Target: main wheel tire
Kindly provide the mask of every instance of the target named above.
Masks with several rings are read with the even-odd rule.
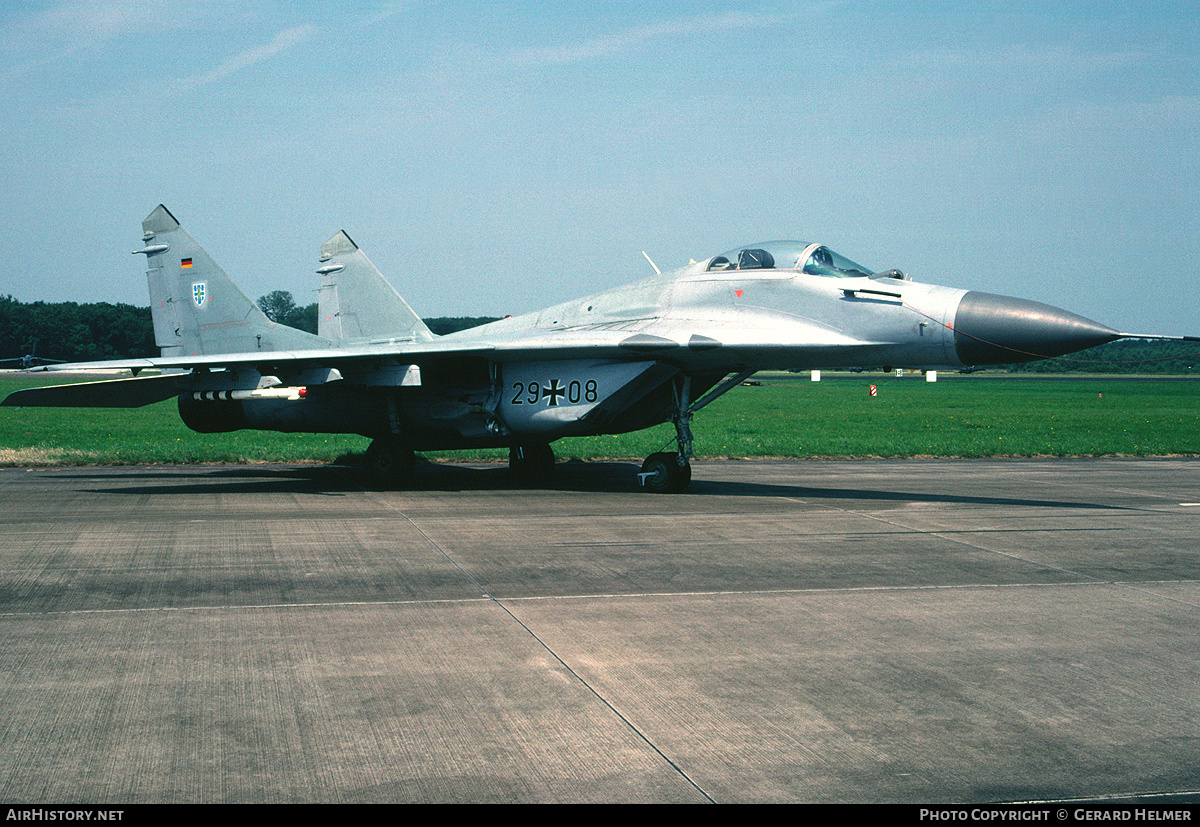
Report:
[[[643,464],[641,475],[642,484],[645,490],[654,493],[678,493],[686,489],[691,480],[691,470],[690,463],[686,462],[681,466],[678,461],[678,454],[661,452],[649,456]]]
[[[371,487],[378,489],[393,489],[407,487],[412,484],[415,473],[416,458],[412,450],[397,439],[380,438],[372,441],[366,452],[364,462],[364,470],[366,478]]]
[[[510,448],[509,455],[510,472],[517,480],[527,483],[543,483],[548,481],[553,475],[556,460],[552,449],[549,444],[542,444],[538,444],[514,446]]]

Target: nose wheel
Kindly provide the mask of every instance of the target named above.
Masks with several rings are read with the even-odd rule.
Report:
[[[691,480],[692,474],[690,462],[676,453],[662,452],[653,454],[646,459],[638,476],[642,486],[647,491],[654,493],[678,493],[686,489]]]
[[[683,491],[690,483],[692,474],[690,465],[693,437],[690,426],[693,410],[690,403],[691,377],[684,375],[680,386],[675,387],[675,411],[671,417],[675,426],[678,449],[676,453],[662,452],[653,454],[646,459],[639,474],[639,481],[645,490],[654,493],[677,493]]]
[[[638,476],[644,490],[656,493],[677,493],[687,489],[692,477],[690,459],[693,454],[693,435],[690,422],[694,413],[742,382],[754,373],[754,369],[748,369],[719,381],[707,394],[695,402],[691,401],[692,378],[684,373],[673,387],[675,403],[671,418],[676,430],[677,453],[661,452],[653,454],[646,459]]]

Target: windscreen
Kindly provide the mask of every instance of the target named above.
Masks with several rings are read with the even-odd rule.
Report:
[[[799,270],[805,274],[837,278],[868,277],[873,276],[873,271],[854,262],[822,245],[795,241],[776,241],[752,245],[727,252],[711,259],[706,269],[710,271],[735,270]]]

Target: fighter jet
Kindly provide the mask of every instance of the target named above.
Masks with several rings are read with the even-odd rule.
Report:
[[[135,378],[22,390],[7,396],[4,405],[134,407],[177,396],[181,420],[196,432],[209,433],[246,429],[363,435],[372,439],[364,460],[367,476],[376,487],[408,485],[414,476],[415,452],[470,447],[509,447],[511,469],[526,481],[546,478],[556,463],[551,443],[565,436],[624,433],[672,421],[677,449],[648,456],[637,477],[647,492],[682,492],[691,480],[693,415],[758,371],[871,367],[951,369],[1046,359],[1138,334],[1126,334],[1056,307],[1017,298],[916,282],[899,270],[875,272],[816,242],[778,241],[748,245],[643,281],[453,334],[436,337],[343,230],[319,248],[319,327],[316,336],[271,322],[160,204],[143,222],[142,245],[159,357],[47,366],[38,370],[117,368],[130,370]],[[141,371],[154,368],[162,375],[139,377]]]
[[[52,359],[35,355],[38,342],[36,338],[32,340],[32,345],[29,353],[18,357],[11,357],[0,359],[0,364],[15,362],[20,363],[20,370],[28,370],[39,364],[52,363],[62,363],[66,360]]]

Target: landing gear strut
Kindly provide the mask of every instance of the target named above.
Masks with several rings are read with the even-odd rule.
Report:
[[[414,452],[399,439],[392,437],[380,437],[371,442],[365,454],[364,467],[365,476],[370,486],[379,489],[393,489],[406,487],[412,484],[415,473],[416,458]]]
[[[693,410],[690,404],[691,376],[684,375],[680,386],[673,386],[676,405],[672,418],[676,431],[677,453],[661,452],[650,455],[645,461],[638,476],[644,490],[655,493],[678,493],[686,489],[692,477],[690,462],[693,438],[690,426]]]
[[[691,377],[685,374],[678,385],[673,385],[675,400],[675,409],[671,417],[676,430],[677,453],[661,452],[653,454],[646,459],[638,476],[642,487],[647,491],[657,493],[677,493],[685,490],[691,481],[692,474],[690,459],[693,455],[693,438],[691,423],[693,414],[752,375],[755,370],[746,370],[734,376],[727,377],[696,402],[691,402]]]
[[[512,446],[509,452],[510,474],[520,482],[536,484],[548,482],[553,474],[555,463],[555,457],[552,449],[549,444],[536,444]]]

